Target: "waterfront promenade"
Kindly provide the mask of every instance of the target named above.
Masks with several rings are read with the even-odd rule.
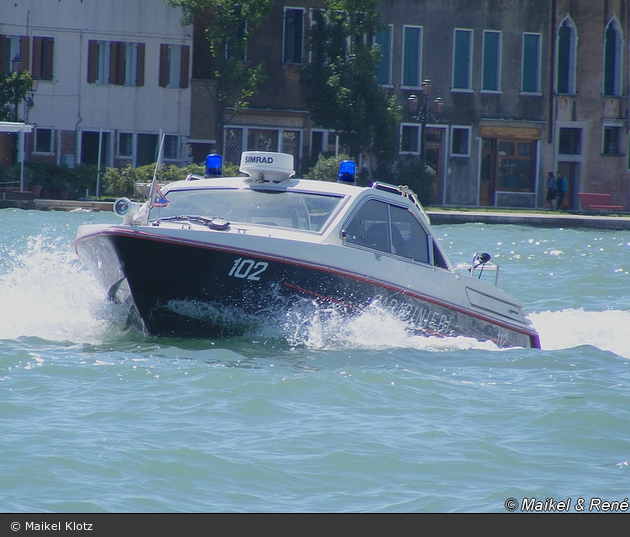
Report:
[[[630,230],[630,214],[619,214],[563,212],[544,211],[487,209],[481,210],[466,208],[428,208],[426,211],[433,225],[473,223],[522,225],[540,227],[609,229],[614,230]],[[71,211],[75,210],[96,211],[112,211],[113,201],[89,200],[17,199],[3,199],[0,195],[0,208],[16,208],[31,210]]]
[[[485,210],[453,209],[428,209],[427,211],[433,225],[446,224],[478,223],[493,224],[508,224],[558,228],[583,228],[621,230],[630,230],[630,215],[613,214],[575,213],[547,211],[534,212],[530,211],[502,211],[498,209]]]

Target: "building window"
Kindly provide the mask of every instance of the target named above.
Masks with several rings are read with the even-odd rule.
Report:
[[[498,163],[497,190],[509,191],[534,192],[535,160],[535,142],[519,140],[500,140],[498,142]]]
[[[136,144],[135,149],[134,167],[139,167],[156,163],[159,157],[159,152],[160,136],[156,134],[137,133],[135,137]]]
[[[577,50],[577,31],[571,20],[567,17],[562,22],[558,30],[557,41],[557,94],[575,94],[575,65]]]
[[[329,44],[325,39],[328,22],[324,11],[320,9],[312,9],[309,11],[310,17],[309,54],[309,62],[319,65],[323,65],[327,63],[328,59],[328,52]]]
[[[295,8],[284,8],[284,15],[283,42],[283,63],[302,63],[303,50],[303,26],[304,10]]]
[[[248,130],[247,139],[247,151],[263,151],[278,152],[278,131],[274,129],[260,129],[252,128]]]
[[[241,154],[243,150],[243,128],[226,128],[224,132],[224,149],[225,161],[234,164],[239,164]]]
[[[118,157],[129,158],[133,157],[133,133],[129,133],[121,132],[118,137]]]
[[[419,154],[420,127],[417,125],[401,125],[401,133],[400,152],[403,153]]]
[[[165,135],[164,138],[163,156],[166,159],[174,160],[179,158],[179,137],[176,135]]]
[[[605,34],[604,57],[604,95],[609,96],[621,96],[621,70],[622,48],[622,40],[621,31],[614,20],[608,24]]]
[[[328,150],[328,135],[327,131],[312,129],[311,133],[310,156],[313,161],[318,158],[318,156]]]
[[[582,130],[578,128],[559,128],[559,141],[558,154],[578,155],[581,154],[581,136]]]
[[[184,89],[189,87],[189,68],[190,46],[186,45],[176,45],[160,44],[159,86],[166,88],[177,88]]]
[[[88,82],[98,84],[108,84],[134,86],[144,86],[144,65],[145,43],[132,43],[89,40],[88,46]]]
[[[482,78],[482,90],[487,91],[500,91],[501,50],[501,33],[494,31],[484,31],[483,40],[483,55]]]
[[[422,46],[422,28],[418,27],[404,26],[403,30],[402,87],[419,88],[421,84],[421,68]]]
[[[281,152],[293,155],[295,164],[297,162],[300,156],[301,136],[301,131],[284,130],[282,133],[282,147]]]
[[[53,138],[53,130],[48,128],[35,128],[35,143],[34,152],[39,153],[47,153],[49,154],[53,152],[52,142]]]
[[[41,80],[52,80],[53,76],[53,51],[54,39],[49,37],[40,37],[34,36],[33,41],[32,62],[31,75]]]
[[[392,81],[391,76],[392,39],[393,33],[392,26],[390,24],[386,29],[378,32],[375,37],[375,44],[379,46],[381,57],[377,66],[377,75],[378,83],[382,85],[391,85]]]
[[[28,37],[0,35],[0,72],[11,72],[14,70],[13,59],[17,57],[22,61],[21,65],[19,69],[24,70],[28,70],[28,65],[25,65],[25,60],[28,61]],[[24,44],[26,50],[22,50]]]
[[[179,160],[181,152],[180,147],[181,138],[176,135],[164,135],[162,147],[160,149],[160,137],[154,134],[123,132],[119,132],[117,136],[117,157],[123,159],[132,159],[135,167],[143,166],[149,164],[154,164],[160,156],[161,149],[161,158],[165,160]]]
[[[458,157],[470,157],[470,135],[471,127],[457,127],[453,126],[451,133],[451,156]]]
[[[86,164],[97,166],[111,166],[110,154],[111,142],[111,133],[102,131],[81,131],[81,157],[80,162]],[[99,155],[100,157],[100,165],[99,162]]]
[[[471,90],[471,69],[472,47],[472,30],[456,29],[454,32],[454,47],[453,70],[453,90]]]
[[[123,65],[118,65],[118,70],[120,73],[124,73],[124,78],[120,81],[127,86],[144,86],[144,43],[124,43],[120,45],[124,50],[124,60]]]
[[[609,125],[605,125],[603,135],[603,149],[602,151],[603,155],[617,156],[621,154],[620,153],[621,127],[617,126]]]
[[[225,161],[235,164],[239,164],[241,155],[243,151],[266,151],[275,152],[279,151],[294,155],[294,164],[298,167],[300,155],[302,132],[298,130],[284,129],[238,128],[236,127],[225,128],[224,135],[224,149]]]
[[[88,83],[105,84],[109,84],[110,62],[110,43],[103,41],[89,41],[88,62]]]
[[[541,38],[540,34],[533,34],[523,33],[522,52],[522,82],[521,89],[523,93],[540,93],[540,46]]]

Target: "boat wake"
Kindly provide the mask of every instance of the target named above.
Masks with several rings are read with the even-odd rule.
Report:
[[[72,251],[67,241],[44,234],[29,237],[26,244],[2,249],[0,253],[0,340],[13,340],[23,337],[35,337],[47,340],[80,343],[97,343],[122,334],[127,318],[126,309],[106,301],[105,295],[97,286],[95,280]]]
[[[0,254],[0,340],[13,340],[25,337],[35,337],[51,341],[95,344],[119,340],[129,333],[128,307],[107,302],[106,295],[64,240],[51,238],[44,234],[29,238],[26,247],[3,248]],[[317,349],[384,349],[407,348],[430,351],[452,351],[472,349],[500,350],[491,342],[481,343],[471,338],[459,337],[428,337],[412,332],[407,322],[375,304],[360,314],[348,317],[341,308],[324,307],[304,298],[285,311],[270,312],[263,323],[252,323],[252,319],[240,319],[236,311],[230,319],[235,323],[250,324],[246,338],[266,337],[284,339],[290,346]],[[630,311],[611,310],[601,311],[586,311],[582,309],[566,309],[559,311],[545,311],[528,315],[539,333],[543,350],[567,349],[589,345],[630,359]],[[181,303],[176,308],[200,311],[205,315],[213,314],[207,305]]]
[[[627,328],[630,324],[630,311],[611,310],[599,311],[588,311],[580,309],[566,309],[559,311],[547,311],[529,315],[540,336],[542,350],[553,350],[578,347],[584,345],[594,346],[604,351],[609,351],[625,358],[630,358],[630,333]]]

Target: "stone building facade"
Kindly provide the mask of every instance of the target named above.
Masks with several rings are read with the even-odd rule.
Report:
[[[610,193],[615,204],[630,208],[630,162],[627,95],[630,89],[628,66],[629,0],[383,0],[378,6],[386,27],[374,37],[383,54],[377,73],[381,86],[397,98],[404,114],[400,127],[400,155],[419,159],[424,146],[426,161],[436,172],[435,201],[444,206],[544,207],[546,173],[558,170],[569,179],[569,209],[579,209],[578,191]],[[264,60],[268,77],[243,111],[226,110],[224,132],[217,133],[212,103],[215,89],[207,56],[202,53],[203,28],[181,26],[180,13],[161,0],[114,0],[94,2],[30,0],[3,8],[0,24],[0,69],[7,70],[16,54],[40,81],[32,108],[22,110],[37,127],[28,138],[30,159],[49,160],[60,164],[97,163],[108,166],[139,165],[155,161],[159,134],[166,134],[165,156],[171,164],[199,162],[223,140],[225,160],[237,162],[243,150],[261,149],[288,152],[295,156],[298,172],[303,172],[319,152],[340,150],[334,133],[313,124],[302,101],[299,72],[309,61],[309,31],[314,10],[323,7],[323,0],[276,1],[263,25],[255,30],[246,61]],[[427,117],[424,132],[418,115],[407,108],[413,95],[430,110],[437,96],[444,102],[441,114]],[[423,95],[423,81],[431,81],[431,94]]]
[[[404,114],[400,129],[400,154],[419,157],[422,149],[422,126],[417,117],[407,110],[408,97],[420,96],[420,108],[427,102],[430,108],[436,96],[444,101],[443,114],[429,118],[425,136],[426,160],[436,171],[436,202],[445,205],[535,207],[540,196],[542,144],[546,137],[546,108],[545,89],[549,52],[549,0],[526,0],[522,2],[502,2],[495,0],[387,0],[378,6],[387,27],[374,37],[384,53],[378,73],[380,85],[396,96]],[[253,98],[249,108],[231,119],[224,133],[226,160],[235,161],[242,150],[266,148],[294,153],[298,162],[311,155],[337,148],[334,134],[312,124],[301,100],[298,76],[301,68],[309,61],[308,32],[313,10],[321,6],[321,2],[297,0],[287,4],[278,2],[262,27],[257,29],[247,59],[264,59],[269,76],[267,82]],[[212,122],[208,121],[191,135],[192,139],[211,142],[220,134],[212,132]],[[195,79],[195,73],[203,72],[203,66],[195,67],[200,58],[193,59],[193,93],[196,86],[210,87],[210,80]],[[193,100],[193,117],[201,118],[208,108],[208,97],[204,102]],[[422,82],[431,79],[432,94],[424,98]]]
[[[547,88],[549,106],[547,122],[549,131],[544,148],[544,160],[550,171],[558,170],[567,178],[569,186],[569,209],[580,209],[577,192],[610,193],[614,204],[630,207],[630,153],[628,145],[628,98],[629,91],[628,54],[628,37],[629,27],[627,0],[608,0],[600,2],[585,0],[553,0],[550,17],[551,39],[553,43]]]

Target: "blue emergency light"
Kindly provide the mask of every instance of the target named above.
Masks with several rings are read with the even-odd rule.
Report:
[[[344,160],[340,163],[337,182],[355,184],[356,182],[355,178],[356,174],[356,165],[354,161],[348,160]]]
[[[213,176],[218,177],[222,176],[222,159],[221,155],[217,154],[209,154],[206,158],[206,163],[205,176],[209,177]]]

